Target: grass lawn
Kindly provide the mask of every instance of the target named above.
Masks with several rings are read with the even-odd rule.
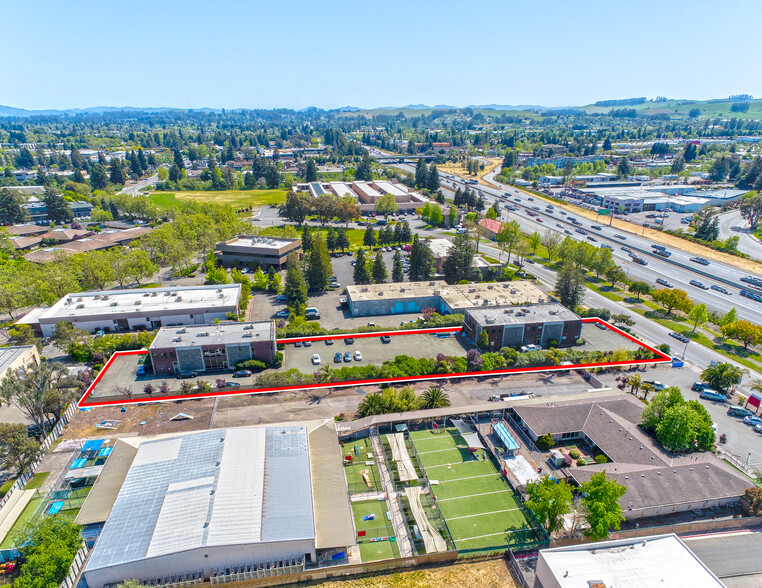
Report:
[[[50,472],[37,472],[33,477],[26,485],[24,488],[26,490],[31,490],[40,488],[44,483],[48,476],[49,476]]]
[[[38,508],[40,508],[44,499],[41,497],[36,497],[31,499],[10,529],[8,533],[0,545],[0,549],[8,549],[14,547],[17,538],[16,534],[30,522],[37,513]]]
[[[179,205],[184,201],[202,202],[226,205],[233,207],[242,207],[276,205],[285,201],[286,190],[228,190],[224,191],[182,191],[173,193],[169,192],[159,192],[151,194],[149,198],[161,208],[166,208]]]

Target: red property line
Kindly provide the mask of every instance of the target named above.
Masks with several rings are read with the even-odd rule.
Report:
[[[641,341],[633,336],[597,317],[583,318],[583,323],[599,323],[656,355],[656,358],[647,359],[551,366],[538,366],[496,370],[443,374],[434,374],[338,382],[305,384],[268,388],[243,387],[232,390],[223,390],[194,394],[166,396],[159,398],[147,398],[86,402],[99,382],[117,356],[138,355],[148,354],[148,350],[138,350],[118,352],[114,353],[78,403],[78,407],[90,407],[207,398],[244,394],[316,389],[337,388],[388,383],[396,383],[500,375],[607,367],[665,363],[673,360],[670,356]],[[334,335],[327,335],[303,338],[281,339],[278,343],[292,343],[305,340],[316,341],[331,339],[359,338],[416,334],[431,334],[460,331],[461,327],[444,327],[444,328]]]

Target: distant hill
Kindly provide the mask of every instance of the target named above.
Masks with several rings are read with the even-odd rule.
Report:
[[[704,118],[723,118],[762,119],[762,100],[745,97],[732,97],[723,99],[700,100],[680,99],[658,100],[646,100],[639,98],[601,101],[578,108],[592,114],[605,114],[618,109],[630,109],[635,110],[638,116],[644,116],[665,115],[671,118],[680,119],[689,117]]]
[[[44,116],[55,116],[85,114],[100,114],[108,112],[162,112],[164,111],[191,110],[195,112],[219,112],[219,109],[204,108],[196,109],[182,109],[167,107],[134,107],[126,106],[122,107],[100,106],[85,108],[65,109],[30,110],[0,105],[0,117],[21,117]]]

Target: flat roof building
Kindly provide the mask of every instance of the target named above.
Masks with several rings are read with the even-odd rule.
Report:
[[[582,319],[569,309],[557,303],[523,306],[499,307],[485,307],[466,310],[464,314],[464,332],[467,338],[475,344],[482,332],[487,332],[489,343],[488,349],[499,349],[503,347],[516,347],[532,344],[546,346],[553,340],[560,346],[571,345],[581,336]]]
[[[381,198],[383,194],[375,189],[370,183],[362,181],[356,181],[351,184],[352,189],[357,195],[360,203],[365,204],[374,204],[377,200]]]
[[[357,198],[356,194],[352,191],[346,183],[340,182],[329,182],[329,188],[334,194],[340,198],[346,197]]]
[[[172,374],[185,371],[195,371],[199,372],[231,369],[239,362],[251,359],[257,359],[269,364],[274,360],[276,351],[276,338],[275,323],[272,321],[242,322],[181,327],[161,328],[154,339],[149,349],[154,374]]]
[[[73,293],[66,295],[48,309],[35,309],[20,319],[16,324],[29,324],[39,328],[44,336],[51,336],[54,326],[61,321],[71,322],[75,327],[90,332],[101,330],[105,332],[121,332],[157,329],[163,326],[206,324],[219,320],[227,320],[227,313],[237,313],[241,292],[241,284],[227,284],[189,287],[172,287]]]
[[[272,266],[279,270],[286,265],[287,258],[292,252],[301,255],[301,240],[289,238],[275,238],[251,235],[241,235],[229,240],[217,243],[215,253],[219,262],[225,267],[261,267],[266,268]]]
[[[723,588],[724,584],[709,569],[675,534],[668,534],[583,544],[540,550],[537,563],[535,588],[640,588],[660,586],[675,588]]]
[[[395,200],[401,201],[405,201],[409,200],[408,191],[403,189],[388,181],[377,180],[372,183],[374,188],[384,194],[390,194],[395,197]]]
[[[131,578],[149,584],[166,584],[179,577],[207,582],[214,577],[219,583],[258,578],[257,571],[267,567],[270,576],[295,573],[347,550],[356,540],[335,428],[332,421],[313,422],[210,430],[148,440],[135,439],[137,451],[124,451],[113,469],[102,473],[110,482],[102,488],[95,484],[83,507],[87,523],[96,525],[106,519],[83,573],[89,588],[102,588]]]
[[[424,308],[433,308],[441,314],[460,313],[469,308],[552,302],[552,298],[529,281],[521,281],[494,283],[478,283],[449,285],[442,281],[393,283],[357,286],[347,286],[348,305],[353,316],[368,316],[419,312]]]

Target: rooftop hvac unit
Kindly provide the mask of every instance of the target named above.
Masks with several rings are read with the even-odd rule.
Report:
[[[494,289],[494,286],[492,285],[488,285],[488,290],[490,290]]]
[[[514,289],[511,289],[510,292],[513,296],[514,295],[518,292]]]
[[[435,284],[435,282],[434,281],[430,281],[429,284],[429,286],[434,286]]]
[[[384,295],[384,291],[379,291],[378,294],[379,296],[383,296]]]
[[[368,292],[368,288],[367,287],[363,287],[362,289],[361,287],[361,292]]]
[[[205,331],[199,331],[196,336],[199,337],[204,337],[209,336],[209,332]]]
[[[433,291],[434,295],[437,296],[441,295],[441,290],[438,289]]]
[[[101,295],[100,294],[96,294],[95,296],[95,300],[99,300],[101,299]]]
[[[182,296],[178,295],[176,299],[177,302],[181,302],[182,300]]]
[[[174,337],[172,340],[173,343],[181,342],[182,340],[182,338],[178,336],[179,337]]]
[[[468,292],[470,293],[474,293],[476,291],[475,288],[469,288]]]
[[[268,239],[267,242],[267,244],[273,244],[274,240],[273,242],[273,239]]]
[[[244,333],[242,336],[242,338],[252,338],[252,333]]]
[[[149,293],[145,293],[144,292],[143,297],[149,297],[152,295]]]
[[[152,297],[156,297],[158,294],[158,293],[154,291],[151,295]]]
[[[504,314],[511,314],[513,313],[513,309],[504,309]]]
[[[253,325],[246,325],[242,328],[245,330],[253,330]]]
[[[118,302],[116,301],[114,301],[109,304],[110,307],[114,307],[118,306]]]
[[[218,288],[217,291],[218,293],[222,293],[223,292],[222,288]]]
[[[187,329],[183,328],[176,330],[176,334],[183,334],[187,332]]]
[[[78,297],[77,300],[79,302],[83,302],[83,298],[82,297]]]
[[[139,305],[143,302],[139,299],[134,302],[134,305]]]
[[[78,304],[76,307],[76,309],[81,309],[85,308],[85,305],[83,304]]]

